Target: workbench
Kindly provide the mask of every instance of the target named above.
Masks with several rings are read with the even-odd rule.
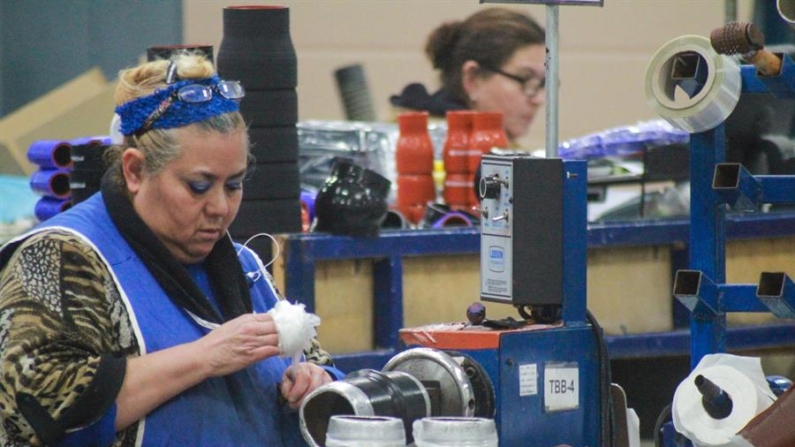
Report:
[[[274,276],[287,297],[304,304],[323,319],[319,331],[322,344],[331,351],[340,367],[349,371],[364,368],[380,368],[399,348],[398,332],[401,327],[452,321],[463,321],[466,304],[476,300],[480,242],[479,229],[471,227],[421,230],[385,230],[376,238],[357,238],[316,233],[282,235],[280,239],[282,254],[274,267]],[[683,218],[588,224],[588,306],[604,326],[610,359],[625,359],[688,355],[690,335],[687,326],[688,312],[672,297],[671,280],[676,269],[686,268],[690,220]],[[780,211],[767,213],[729,214],[727,218],[727,275],[735,282],[755,282],[760,271],[788,270],[795,260],[795,211]],[[744,319],[730,321],[726,347],[732,352],[782,349],[795,344],[795,323],[765,315],[754,315]],[[517,314],[510,306],[501,305],[496,317]],[[626,308],[630,309],[617,324],[610,319]],[[652,318],[644,325],[631,326],[645,316]],[[434,307],[448,301],[454,302],[440,311]],[[653,302],[644,302],[641,295],[654,295]],[[410,275],[419,285],[406,284]],[[427,292],[431,293],[418,301],[416,297]],[[462,286],[468,296],[460,299]],[[360,296],[352,302],[346,302],[353,296]]]

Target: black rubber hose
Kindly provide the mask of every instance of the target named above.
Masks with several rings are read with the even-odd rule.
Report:
[[[604,340],[603,331],[601,327],[591,312],[587,310],[587,318],[595,334],[598,350],[598,356],[600,375],[600,398],[601,446],[614,446],[616,438],[615,433],[615,416],[610,388],[612,384],[611,369],[609,357],[606,344]]]

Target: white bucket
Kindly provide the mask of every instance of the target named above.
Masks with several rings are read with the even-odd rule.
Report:
[[[427,417],[413,422],[413,436],[416,447],[498,447],[498,436],[493,419],[470,417]]]
[[[406,447],[406,435],[402,420],[395,417],[373,416],[335,415],[330,417],[325,446],[328,447]]]

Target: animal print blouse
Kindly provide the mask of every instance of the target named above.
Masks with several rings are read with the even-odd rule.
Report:
[[[20,244],[0,274],[0,414],[0,447],[12,447],[42,444],[29,422],[20,412],[20,396],[31,395],[57,422],[68,414],[68,420],[90,425],[107,411],[108,402],[86,402],[81,396],[102,381],[121,382],[123,374],[108,368],[101,368],[103,357],[127,358],[140,355],[140,348],[135,337],[130,317],[109,271],[96,252],[71,233],[54,229],[35,234]],[[306,353],[307,361],[321,365],[334,366],[330,357],[315,340]],[[113,447],[134,446],[138,424],[134,424],[117,434]]]

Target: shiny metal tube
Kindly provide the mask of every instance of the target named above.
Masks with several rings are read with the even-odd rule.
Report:
[[[345,379],[331,383],[317,389],[305,398],[299,411],[301,433],[311,447],[324,447],[330,419],[335,415],[382,416],[402,418],[406,431],[407,442],[412,442],[411,429],[413,421],[431,415],[430,399],[426,389],[419,380],[407,373],[396,371],[381,372],[373,370],[361,370],[348,375]]]

